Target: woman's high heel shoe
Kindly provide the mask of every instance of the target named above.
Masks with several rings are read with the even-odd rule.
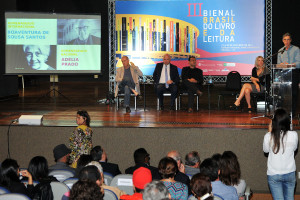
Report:
[[[230,110],[239,110],[240,109],[240,105],[236,106],[238,105],[232,104],[234,105],[230,106]]]

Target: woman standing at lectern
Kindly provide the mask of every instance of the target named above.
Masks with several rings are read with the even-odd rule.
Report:
[[[90,127],[90,117],[87,111],[82,110],[77,112],[76,121],[77,125],[78,125],[71,135],[70,139],[70,143],[69,145],[71,149],[70,160],[71,163],[73,168],[76,168],[78,159],[79,159],[80,155],[85,154],[90,154],[90,152],[92,148],[92,135],[93,131]]]
[[[243,97],[245,96],[246,101],[248,105],[248,112],[251,113],[252,111],[250,95],[253,92],[258,93],[256,92],[261,92],[265,91],[265,76],[270,73],[269,72],[264,63],[264,59],[262,56],[258,56],[255,61],[255,66],[252,70],[252,75],[250,79],[252,83],[245,83],[242,88],[239,95],[238,99],[235,102],[231,108],[236,110],[240,108],[240,103]]]

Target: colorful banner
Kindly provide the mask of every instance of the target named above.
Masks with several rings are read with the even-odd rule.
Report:
[[[203,70],[204,75],[227,75],[229,71],[238,71],[242,75],[250,75],[255,61],[256,57],[264,54],[264,7],[265,5],[263,0],[251,0],[240,1],[234,0],[188,1],[184,0],[179,1],[170,0],[166,1],[116,1],[116,43],[117,67],[123,66],[120,60],[123,55],[127,55],[135,64],[139,66],[145,75],[152,75],[155,67],[156,63],[161,62],[163,55],[167,53],[172,56],[172,63],[178,67],[180,73],[183,67],[188,66],[188,56],[195,56],[197,59],[197,67]]]

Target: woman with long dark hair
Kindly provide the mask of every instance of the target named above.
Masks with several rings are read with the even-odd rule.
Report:
[[[55,177],[51,176],[48,176],[49,171],[48,167],[48,163],[45,157],[41,156],[36,156],[31,159],[29,164],[28,166],[28,170],[31,174],[34,181],[37,181],[41,183],[46,182],[50,183],[50,182],[54,181],[58,181]]]
[[[0,186],[7,188],[10,192],[15,193],[19,193],[27,195],[28,197],[32,198],[32,191],[34,187],[33,184],[33,180],[31,174],[26,170],[19,171],[19,166],[16,160],[10,159],[6,159],[1,163],[0,174]],[[21,183],[19,175],[23,176],[28,178],[28,182],[27,189],[23,183]]]
[[[294,157],[294,152],[296,151],[298,144],[298,137],[297,132],[290,130],[290,125],[291,123],[289,114],[283,109],[277,109],[275,112],[274,117],[269,127],[269,132],[264,136],[263,149],[264,152],[269,154],[267,166],[268,166],[267,172],[268,178],[268,182],[272,195],[274,199],[281,199],[290,200],[294,199],[294,192],[296,181],[296,165]]]
[[[225,151],[222,155],[220,161],[220,180],[226,185],[232,186],[236,188],[239,197],[243,196],[246,188],[246,184],[245,180],[241,179],[241,173],[240,166],[238,160],[238,159],[235,153],[231,151]]]
[[[75,168],[77,167],[77,162],[81,154],[90,154],[90,152],[93,146],[92,145],[92,136],[93,132],[91,128],[90,127],[90,117],[87,111],[83,110],[77,112],[76,121],[77,125],[78,125],[76,129],[73,132],[70,138],[70,145],[69,145],[71,149],[70,160],[72,164],[72,167]]]

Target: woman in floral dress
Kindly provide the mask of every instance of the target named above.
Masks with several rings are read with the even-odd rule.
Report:
[[[77,112],[76,121],[78,125],[71,135],[70,139],[70,143],[69,145],[72,151],[70,155],[70,162],[72,163],[72,167],[76,168],[78,159],[79,159],[80,155],[85,154],[89,154],[92,148],[92,135],[93,131],[90,127],[90,117],[87,111],[82,110]]]

